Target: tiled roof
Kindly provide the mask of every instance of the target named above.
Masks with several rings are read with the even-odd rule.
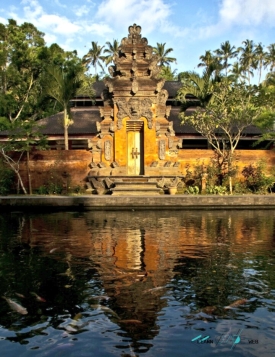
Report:
[[[71,113],[73,120],[73,124],[69,126],[68,131],[69,135],[78,134],[78,135],[83,134],[97,134],[96,122],[101,120],[100,115],[98,108],[94,106],[95,107],[87,107],[71,108]],[[60,135],[64,133],[64,130],[62,125],[63,117],[63,112],[56,114],[38,121],[42,127],[42,133],[49,135]]]

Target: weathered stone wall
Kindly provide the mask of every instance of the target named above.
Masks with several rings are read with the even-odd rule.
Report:
[[[275,167],[275,150],[236,150],[236,163],[238,167],[238,172],[241,173],[242,169],[246,166],[251,164],[255,165],[261,161],[263,161],[266,165],[267,174]],[[185,176],[186,172],[186,166],[190,165],[191,170],[195,165],[202,164],[208,165],[214,156],[214,152],[211,150],[179,150],[178,160],[180,163],[180,170]]]
[[[71,188],[78,186],[84,188],[87,175],[91,169],[89,166],[92,160],[92,155],[89,151],[83,150],[76,150],[60,151],[53,150],[49,151],[35,151],[30,154],[30,169],[32,181],[32,185],[34,190],[52,181],[61,180],[59,181],[65,188],[67,184]],[[244,150],[236,152],[238,159],[237,163],[240,173],[244,166],[262,161],[266,162],[266,168],[269,173],[275,166],[275,151],[271,150]],[[185,176],[187,164],[192,169],[196,165],[204,163],[206,166],[213,156],[213,150],[180,150],[178,158],[179,165],[178,172]],[[26,158],[24,157],[20,167],[23,178],[27,188],[27,179]],[[165,175],[169,175],[170,167],[165,168],[165,172],[161,171],[159,167],[152,168],[152,175]],[[175,175],[172,169],[170,174]],[[145,174],[150,174],[148,169]]]
[[[50,182],[57,183],[63,185],[64,189],[73,188],[77,186],[84,187],[85,185],[86,178],[90,170],[89,164],[92,162],[92,155],[89,151],[83,150],[50,150],[48,151],[33,151],[30,155],[30,171],[33,190],[34,190]],[[24,157],[20,167],[23,180],[28,188],[26,157]]]

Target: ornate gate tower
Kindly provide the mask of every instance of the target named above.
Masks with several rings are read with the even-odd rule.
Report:
[[[168,92],[163,88],[165,80],[158,77],[160,70],[157,55],[153,54],[153,47],[148,45],[147,39],[141,36],[141,27],[135,24],[130,26],[128,36],[122,39],[119,49],[119,54],[115,56],[113,60],[114,64],[108,68],[111,78],[105,79],[106,88],[102,94],[104,106],[100,108],[102,120],[97,126],[98,132],[97,137],[92,140],[93,166],[97,176],[163,176],[169,167],[170,176],[179,174],[177,166],[177,153],[179,146],[179,140],[174,136],[173,123],[168,121],[171,106],[165,106],[168,98]]]

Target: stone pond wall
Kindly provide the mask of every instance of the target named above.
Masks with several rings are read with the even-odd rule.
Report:
[[[89,165],[92,161],[92,156],[91,152],[84,150],[74,150],[64,151],[52,150],[50,151],[35,151],[30,154],[30,168],[32,181],[32,185],[34,190],[50,182],[62,184],[64,188],[69,187],[71,189],[79,187],[84,188],[87,176],[91,169]],[[240,173],[244,166],[251,164],[255,164],[261,161],[265,162],[267,171],[270,172],[275,166],[275,151],[271,150],[243,150],[237,152],[239,171]],[[201,164],[207,165],[213,157],[213,150],[180,150],[178,161],[180,163],[179,170],[184,177],[186,173],[186,166],[190,164],[190,169],[196,165]],[[21,164],[21,173],[27,188],[27,181],[26,158],[24,158]]]

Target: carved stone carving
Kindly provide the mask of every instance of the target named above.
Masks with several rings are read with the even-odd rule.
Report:
[[[109,88],[109,92],[112,93],[114,89],[113,84],[113,79],[111,78],[105,78],[104,80],[105,86]]]
[[[100,122],[97,121],[96,124],[97,132],[99,133],[101,130],[101,126]],[[102,114],[102,116],[103,116],[103,115]]]
[[[156,87],[156,92],[160,92],[164,85],[165,81],[166,80],[162,78],[162,79],[159,80]]]
[[[168,147],[170,150],[173,146],[173,144],[174,142],[172,137],[169,137],[168,140]]]
[[[132,85],[131,89],[134,94],[136,94],[138,91],[138,83],[135,77],[132,81]]]
[[[167,90],[163,89],[159,92],[158,97],[158,101],[160,105],[166,105],[166,102],[168,98],[169,94],[168,94]]]
[[[131,97],[128,102],[124,99],[121,99],[116,102],[117,105],[119,110],[117,115],[118,119],[118,129],[121,129],[122,125],[122,120],[123,118],[128,116],[131,120],[137,120],[141,118],[141,117],[145,117],[147,119],[148,123],[148,128],[152,129],[152,119],[153,115],[151,110],[152,102],[149,98],[140,99],[133,97]]]
[[[110,161],[111,159],[111,142],[110,140],[106,140],[104,144],[104,152],[105,160]]]
[[[159,140],[159,158],[160,160],[164,160],[165,158],[165,150],[166,144],[165,140]]]

